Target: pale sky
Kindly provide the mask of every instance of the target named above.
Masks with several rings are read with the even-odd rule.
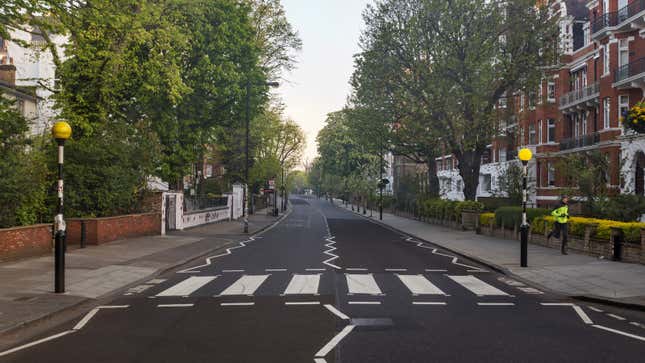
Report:
[[[303,48],[298,57],[297,69],[286,76],[288,82],[283,81],[277,92],[282,98],[286,106],[286,115],[298,123],[306,133],[307,143],[304,159],[311,161],[316,155],[316,145],[315,140],[317,133],[324,125],[327,113],[341,109],[345,104],[350,88],[348,83],[353,69],[353,55],[359,51],[358,43],[360,32],[363,27],[362,12],[369,0],[282,0],[288,20],[298,32],[303,42]]]

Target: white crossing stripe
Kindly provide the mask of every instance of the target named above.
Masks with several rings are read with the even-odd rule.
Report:
[[[485,282],[471,275],[460,276],[452,275],[448,275],[449,278],[461,285],[473,293],[479,296],[508,296],[508,294]]]
[[[298,294],[317,294],[320,280],[320,274],[309,274],[305,275],[301,274],[295,274],[292,278],[289,284],[284,292],[285,295]]]
[[[422,275],[406,275],[396,274],[403,284],[410,290],[412,294],[417,295],[422,295],[426,294],[435,295],[447,295],[436,286],[430,282],[427,278]]]
[[[254,293],[260,286],[270,275],[244,275],[226,289],[219,295],[253,295]]]
[[[216,278],[218,276],[192,276],[173,286],[163,291],[155,296],[187,296],[202,287]]]
[[[349,290],[349,294],[362,294],[377,295],[381,295],[382,293],[375,280],[372,274],[346,274],[346,278]]]

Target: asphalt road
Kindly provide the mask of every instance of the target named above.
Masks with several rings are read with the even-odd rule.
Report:
[[[231,249],[218,252],[206,260],[194,261],[158,278],[132,288],[106,306],[100,306],[74,321],[56,327],[10,352],[0,353],[0,362],[411,362],[643,362],[645,358],[645,324],[645,314],[618,311],[622,316],[602,307],[566,300],[505,277],[478,264],[424,242],[410,238],[320,200],[312,198],[293,198],[293,212],[274,228]]]

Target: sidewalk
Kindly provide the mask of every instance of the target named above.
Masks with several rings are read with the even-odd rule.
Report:
[[[502,239],[476,234],[472,231],[461,231],[384,213],[382,222],[378,220],[378,212],[370,219],[470,258],[553,292],[570,297],[598,299],[605,302],[635,305],[645,309],[645,265],[609,261],[571,252],[566,256],[561,254],[559,250],[531,244],[528,245],[528,268],[520,268],[520,246],[518,241]],[[338,206],[345,207],[341,204],[334,203]]]
[[[0,264],[0,336],[14,331],[20,327],[32,324],[83,304],[92,302],[111,295],[129,286],[148,279],[220,248],[234,244],[274,224],[279,218],[266,215],[266,211],[259,211],[249,217],[249,234],[243,234],[241,220],[215,223],[175,232],[165,236],[153,236],[122,240],[82,249],[78,248],[69,250],[66,255],[66,294],[53,294],[54,277],[53,275],[54,265],[53,255]]]

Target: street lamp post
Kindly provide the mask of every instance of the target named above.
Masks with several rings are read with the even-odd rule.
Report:
[[[64,193],[63,181],[64,143],[71,135],[72,130],[69,124],[63,120],[55,123],[52,129],[52,134],[58,145],[58,173],[57,192],[58,202],[57,213],[54,219],[55,245],[55,293],[65,293],[65,253],[66,245],[65,241],[66,235],[66,226],[63,215],[63,191]]]
[[[246,84],[245,131],[245,163],[244,178],[243,201],[243,215],[244,233],[248,233],[248,193],[249,155],[250,121],[250,101],[251,83],[248,79]],[[279,87],[279,82],[265,82],[258,85],[265,85],[271,87]]]
[[[527,220],[526,211],[526,207],[528,195],[527,185],[528,167],[528,161],[532,158],[532,154],[531,150],[527,148],[524,148],[519,151],[518,156],[521,161],[523,165],[523,178],[522,185],[523,189],[522,200],[522,223],[520,227],[521,239],[521,267],[527,267],[528,249],[528,238],[529,226]]]

